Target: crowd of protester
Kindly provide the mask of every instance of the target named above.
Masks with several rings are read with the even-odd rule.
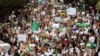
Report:
[[[11,15],[9,16],[9,20],[11,20],[12,21],[8,24],[3,26],[2,31],[0,34],[0,39],[5,42],[10,44],[10,48],[9,50],[5,52],[3,48],[4,47],[0,47],[0,56],[100,56],[100,36],[100,25],[98,21],[99,19],[99,13],[96,8],[92,7],[93,6],[88,6],[88,5],[81,1],[75,2],[77,1],[70,2],[72,3],[67,3],[62,0],[32,0],[23,10],[19,10],[13,11]],[[67,13],[67,9],[71,7],[74,8],[76,8],[76,14],[74,15],[68,15]],[[36,19],[38,26],[38,28],[37,29],[33,31],[32,29],[32,25]],[[88,23],[88,26],[81,26],[76,23]],[[21,36],[24,40],[23,41],[18,39],[19,35],[23,35]]]

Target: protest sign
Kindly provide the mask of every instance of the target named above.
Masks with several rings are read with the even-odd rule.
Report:
[[[26,42],[27,36],[28,35],[22,34],[18,34],[17,38],[18,36],[18,42],[22,41]]]
[[[67,14],[68,16],[72,16],[76,15],[76,8],[69,7],[67,10]]]

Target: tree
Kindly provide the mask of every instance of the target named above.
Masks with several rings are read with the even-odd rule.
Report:
[[[98,0],[85,0],[85,4],[86,3],[93,6],[97,4]]]
[[[97,4],[96,5],[97,9],[100,10],[100,0],[99,0]]]
[[[16,9],[23,8],[25,4],[26,5],[28,1],[29,0],[0,0],[0,18],[4,18],[8,16],[11,12],[12,11]]]

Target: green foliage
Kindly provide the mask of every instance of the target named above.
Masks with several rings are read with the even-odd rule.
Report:
[[[100,10],[100,0],[99,0],[97,4],[96,5],[97,9]]]

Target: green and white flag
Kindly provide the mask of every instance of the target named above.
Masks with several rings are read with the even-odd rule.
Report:
[[[88,23],[76,23],[77,26],[82,28],[85,27],[89,27],[91,25]]]

